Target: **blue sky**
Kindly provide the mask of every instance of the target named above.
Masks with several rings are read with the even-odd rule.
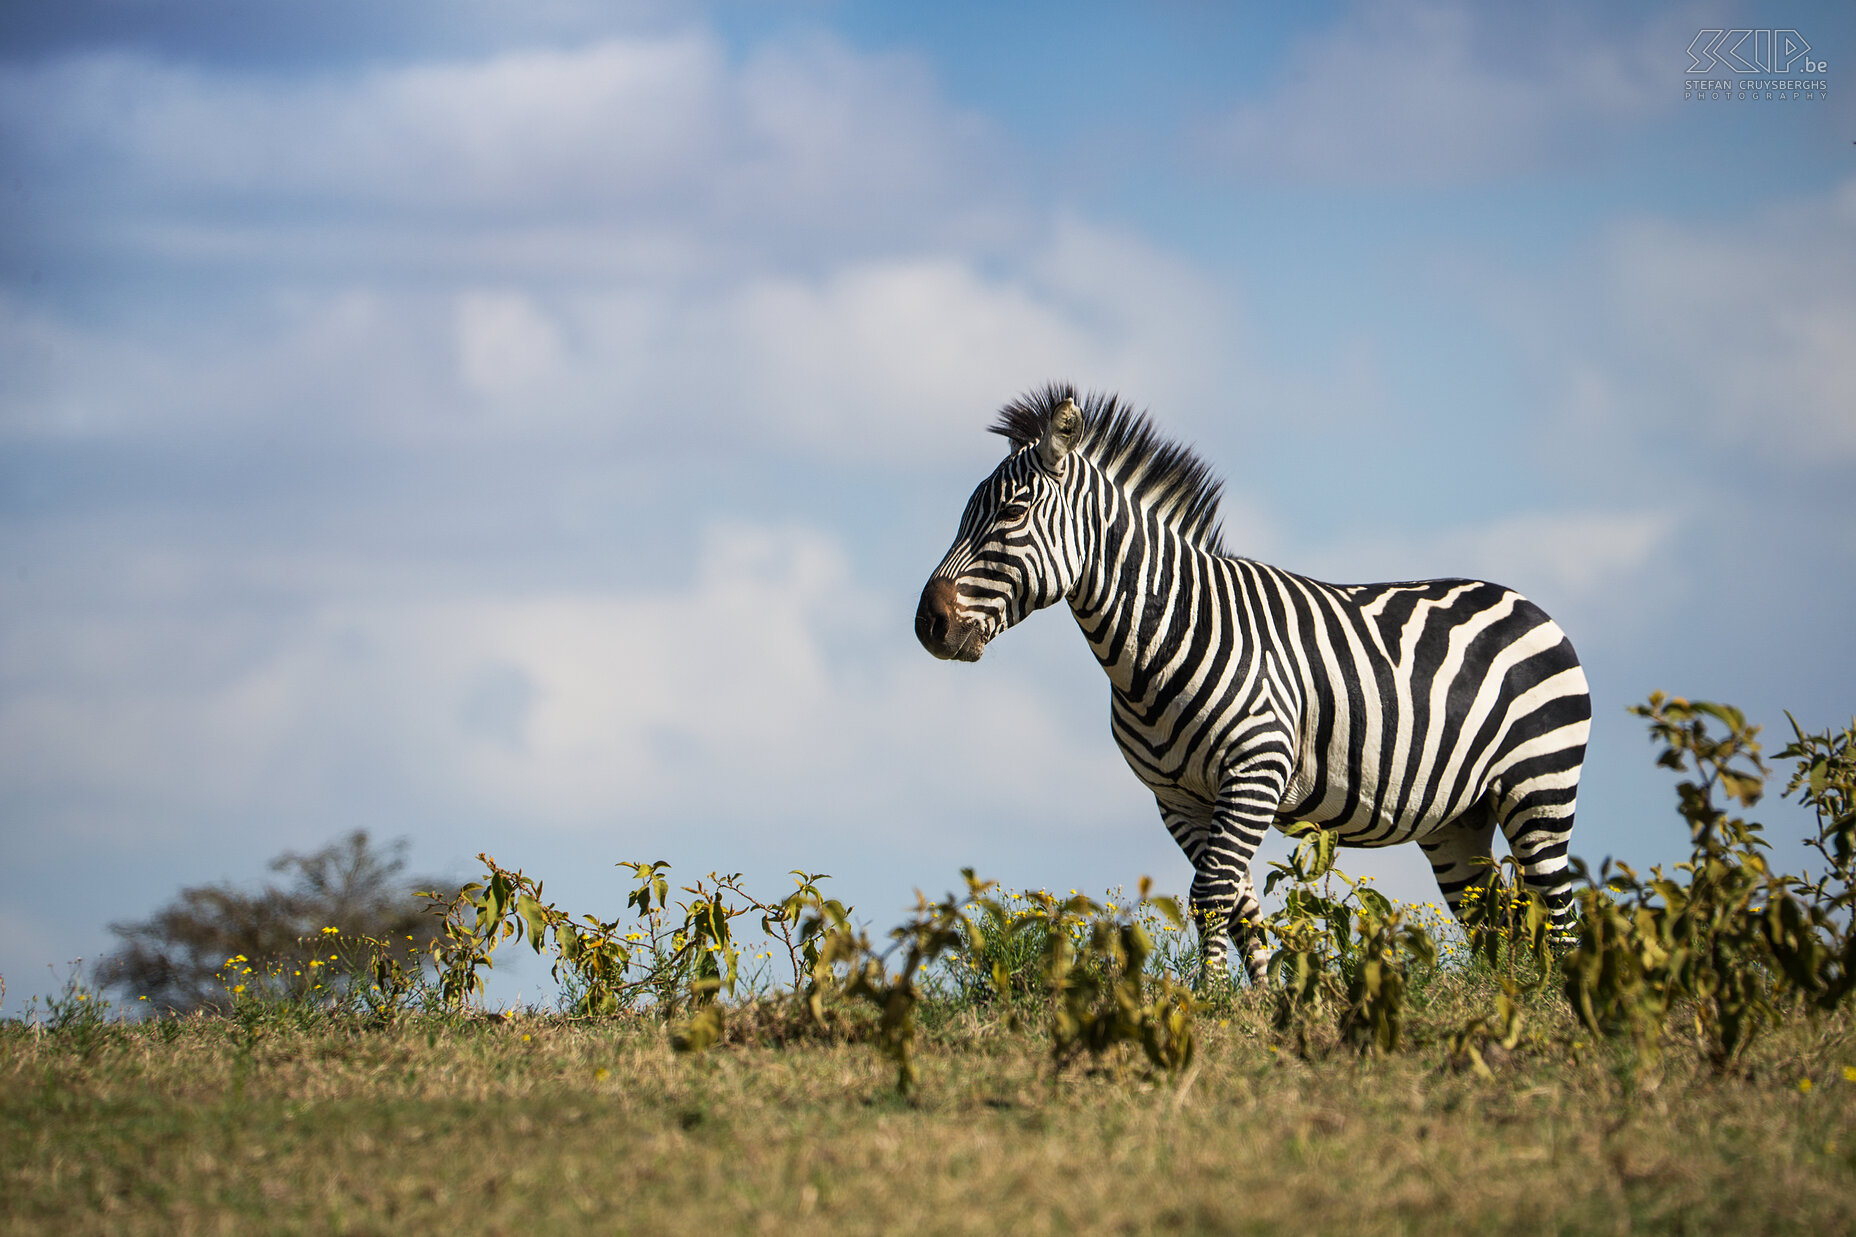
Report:
[[[908,630],[916,595],[1000,443],[982,431],[997,404],[1054,377],[1123,393],[1201,449],[1226,480],[1227,545],[1332,580],[1475,574],[1518,586],[1559,617],[1586,659],[1598,710],[1574,850],[1646,863],[1679,858],[1685,837],[1630,705],[1655,688],[1736,702],[1769,727],[1842,725],[1855,709],[1856,500],[1856,113],[1845,83],[1856,27],[1847,5],[1500,8],[1446,4],[1047,6],[813,4],[171,3],[11,4],[0,17],[0,836],[12,895],[0,909],[0,968],[13,1003],[188,883],[261,880],[266,858],[359,828],[410,839],[416,868],[465,877],[478,850],[533,871],[572,910],[619,908],[618,859],[671,859],[680,874],[741,869],[776,891],[789,867],[826,871],[877,927],[969,865],[1019,885],[1185,887],[1190,876],[1108,736],[1105,684],[1066,615],[1041,614],[970,667],[933,663]],[[1702,28],[1795,29],[1827,66],[1828,98],[1683,100],[1689,46]],[[1407,849],[1354,857],[1397,894],[1429,896],[1422,857]],[[1781,861],[1800,860],[1796,810],[1767,803]]]

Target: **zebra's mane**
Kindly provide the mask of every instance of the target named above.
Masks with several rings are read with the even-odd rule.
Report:
[[[1212,554],[1223,554],[1217,506],[1222,486],[1206,463],[1189,448],[1160,434],[1145,412],[1137,412],[1116,395],[1093,392],[1081,397],[1070,384],[1052,384],[1025,394],[1003,407],[991,429],[1021,447],[1041,439],[1054,412],[1067,399],[1075,400],[1085,423],[1075,450],[1093,461],[1141,509],[1152,512],[1192,544]]]

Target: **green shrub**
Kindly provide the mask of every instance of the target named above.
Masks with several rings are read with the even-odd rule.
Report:
[[[1431,983],[1451,992],[1450,1031],[1427,1033],[1455,1065],[1491,1078],[1490,1061],[1523,1045],[1547,1046],[1526,1020],[1554,1018],[1540,1003],[1557,988],[1584,1029],[1620,1045],[1632,1071],[1657,1061],[1674,1029],[1691,1029],[1703,1059],[1717,1072],[1733,1068],[1759,1036],[1791,1011],[1833,1011],[1856,986],[1856,729],[1795,734],[1779,757],[1797,762],[1786,789],[1816,813],[1818,870],[1805,876],[1776,873],[1760,825],[1733,813],[1757,804],[1768,779],[1755,728],[1733,707],[1656,695],[1633,711],[1648,720],[1660,764],[1679,773],[1678,812],[1689,830],[1689,859],[1644,875],[1608,860],[1594,875],[1579,861],[1577,937],[1562,957],[1546,906],[1507,857],[1463,901],[1460,925],[1443,925],[1438,907],[1399,904],[1338,869],[1334,834],[1297,825],[1289,857],[1271,865],[1263,890],[1282,901],[1259,925],[1271,948],[1266,992],[1192,991],[1181,977],[1199,974],[1197,945],[1180,906],[1141,882],[1137,898],[1002,890],[964,870],[965,891],[918,903],[903,923],[875,941],[822,886],[826,875],[795,870],[793,891],[769,901],[748,892],[738,874],[710,874],[673,890],[667,863],[623,862],[634,883],[618,916],[570,915],[545,899],[542,882],[480,855],[486,874],[448,899],[428,894],[435,929],[391,934],[325,924],[265,960],[233,952],[215,978],[246,1044],[274,1029],[344,1018],[379,1026],[409,1014],[476,1017],[498,948],[515,940],[551,957],[564,1017],[654,1019],[683,1054],[744,1040],[853,1039],[872,1043],[894,1063],[897,1090],[908,1095],[921,1083],[916,1054],[920,1010],[989,1012],[1013,1032],[1044,1028],[1054,1074],[1087,1057],[1102,1073],[1178,1078],[1198,1052],[1197,1020],[1209,1009],[1250,1020],[1259,1033],[1310,1057],[1336,1044],[1379,1056],[1405,1050]],[[103,1000],[74,980],[45,1006],[47,1027],[92,1052],[113,1033]],[[744,978],[742,928],[756,919],[766,942]],[[1487,1006],[1463,1019],[1462,999]]]
[[[1048,908],[1044,976],[1052,1002],[1052,1059],[1060,1070],[1085,1051],[1098,1061],[1124,1044],[1138,1046],[1147,1060],[1149,1071],[1173,1076],[1190,1063],[1195,1050],[1193,1023],[1199,1005],[1188,986],[1169,974],[1151,975],[1149,964],[1155,955],[1154,942],[1144,922],[1155,911],[1177,932],[1186,931],[1186,920],[1174,898],[1150,896],[1150,881],[1142,878],[1138,903],[1123,910],[1079,895]]]
[[[1669,1018],[1678,1008],[1687,1012],[1706,1056],[1717,1071],[1727,1070],[1789,1002],[1805,999],[1827,1009],[1847,996],[1850,950],[1847,894],[1850,766],[1853,734],[1799,737],[1782,755],[1801,761],[1793,784],[1819,812],[1820,836],[1814,842],[1831,864],[1816,882],[1771,871],[1760,824],[1735,816],[1716,797],[1751,808],[1763,793],[1767,773],[1754,727],[1732,706],[1655,695],[1632,712],[1649,719],[1652,738],[1662,744],[1658,764],[1692,776],[1678,783],[1678,810],[1690,829],[1691,857],[1667,873],[1659,866],[1644,880],[1625,864],[1585,879],[1578,946],[1563,960],[1565,991],[1582,1020],[1597,1033],[1629,1037],[1642,1061],[1656,1059]]]
[[[1336,866],[1337,840],[1335,834],[1303,822],[1290,830],[1296,842],[1287,861],[1273,863],[1265,884],[1266,895],[1287,882],[1281,908],[1263,920],[1263,932],[1277,943],[1266,971],[1274,987],[1275,1028],[1289,1036],[1304,1056],[1321,1040],[1315,1028],[1330,1020],[1342,1041],[1363,1051],[1393,1052],[1398,1049],[1412,965],[1432,967],[1438,958],[1435,940],[1421,922],[1368,884],[1348,876]]]

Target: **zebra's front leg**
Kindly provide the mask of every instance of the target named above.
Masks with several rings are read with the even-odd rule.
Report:
[[[1201,988],[1215,975],[1223,974],[1226,965],[1227,933],[1223,926],[1225,918],[1204,902],[1210,892],[1205,880],[1203,861],[1214,825],[1214,818],[1209,806],[1183,797],[1173,801],[1160,794],[1156,799],[1165,826],[1193,868],[1195,875],[1189,897],[1189,914],[1194,923],[1200,946],[1201,964],[1196,981]]]
[[[1239,946],[1252,987],[1261,987],[1266,980],[1269,954],[1266,935],[1261,924],[1261,909],[1250,875],[1251,863],[1282,802],[1290,766],[1290,745],[1286,733],[1264,725],[1252,732],[1246,756],[1225,771],[1213,815],[1213,822],[1194,884],[1194,903],[1210,909],[1205,926],[1212,926],[1216,915],[1222,913],[1224,934]]]
[[[1159,806],[1166,827],[1195,870],[1189,905],[1201,947],[1200,985],[1226,974],[1228,945],[1236,942],[1253,985],[1265,980],[1268,952],[1260,925],[1261,909],[1250,878],[1250,862],[1263,836],[1262,829],[1244,821],[1242,815],[1193,800],[1159,798]]]
[[[1196,872],[1190,891],[1190,914],[1197,930],[1201,951],[1200,985],[1226,973],[1228,945],[1236,942],[1253,985],[1263,983],[1268,955],[1264,936],[1259,926],[1261,911],[1249,873],[1250,862],[1262,835],[1260,831],[1220,824],[1217,811],[1198,804],[1172,805],[1161,801],[1163,821]]]

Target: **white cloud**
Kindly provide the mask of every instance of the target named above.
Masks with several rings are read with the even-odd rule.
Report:
[[[1856,335],[1856,179],[1821,194],[1782,200],[1730,225],[1643,215],[1616,223],[1561,263],[1556,279],[1515,280],[1509,272],[1488,271],[1480,291],[1534,371],[1562,440],[1577,444],[1601,465],[1623,460],[1657,478],[1674,462],[1711,456],[1720,462],[1753,460],[1800,475],[1847,467],[1856,457],[1856,350],[1847,345]]]
[[[368,437],[402,437],[454,422],[460,394],[451,305],[428,294],[357,285],[297,294],[270,289],[180,310],[161,304],[124,304],[105,327],[0,294],[0,361],[16,361],[0,379],[5,411],[0,434],[20,439],[142,444],[203,431],[218,434],[292,426],[326,437],[363,430]]]
[[[553,374],[559,366],[563,346],[557,329],[528,296],[519,292],[474,290],[460,295],[457,306],[457,341],[461,378],[467,386],[485,397],[504,398],[530,393],[535,384]]]
[[[1544,10],[1501,10],[1462,4],[1362,3],[1335,25],[1301,43],[1278,90],[1262,101],[1244,104],[1199,136],[1201,149],[1234,176],[1346,185],[1432,185],[1533,171],[1589,156],[1611,134],[1635,127],[1679,100],[1679,71],[1670,70],[1693,29],[1672,14],[1619,33]]]
[[[0,71],[0,135],[43,194],[90,218],[102,211],[113,243],[178,258],[216,255],[283,270],[423,266],[547,269],[559,276],[692,262],[723,270],[772,238],[830,238],[844,248],[910,233],[966,234],[1000,210],[999,192],[983,190],[995,143],[979,122],[941,101],[928,75],[906,57],[854,53],[827,39],[770,48],[735,66],[710,34],[614,39],[575,49],[510,51],[483,59],[409,64],[298,78],[207,71],[124,53],[99,54]]]
[[[1459,556],[1473,567],[1471,573],[1527,581],[1536,592],[1582,602],[1639,574],[1659,551],[1666,549],[1680,522],[1669,511],[1627,511],[1619,512],[1532,513],[1503,519],[1487,526],[1451,534],[1434,545],[1439,558]]]
[[[788,273],[749,278],[712,296],[662,298],[651,312],[640,312],[635,296],[614,297],[612,309],[588,308],[590,349],[598,357],[626,359],[602,376],[588,375],[582,387],[625,385],[631,396],[652,407],[691,401],[713,411],[716,421],[824,459],[876,460],[899,464],[973,457],[974,433],[1000,404],[1021,390],[1056,378],[1114,390],[1181,412],[1223,396],[1245,364],[1234,308],[1209,283],[1172,257],[1119,233],[1059,216],[1043,234],[1031,234],[1015,260],[991,262],[967,252],[912,254],[833,265],[819,275]]]
[[[1515,588],[1574,629],[1624,626],[1669,573],[1663,564],[1682,522],[1673,510],[1574,511],[1521,513],[1423,535],[1378,535],[1315,549],[1296,568],[1338,582],[1455,577],[1487,579]]]
[[[105,376],[92,367],[107,353],[112,361],[110,376],[143,386],[157,361],[147,350],[105,338],[100,333],[83,331],[52,313],[0,292],[0,432],[8,437],[81,435],[119,426],[121,410],[95,396]]]
[[[1031,256],[1031,268],[1053,299],[1090,332],[1088,354],[1063,375],[1083,384],[1113,390],[1161,410],[1165,423],[1183,433],[1209,421],[1256,415],[1255,394],[1267,381],[1265,364],[1256,356],[1240,306],[1196,266],[1134,234],[1095,225],[1069,214],[1058,217],[1047,244]]]
[[[1822,198],[1777,206],[1752,225],[1732,229],[1648,219],[1619,229],[1606,247],[1601,302],[1610,330],[1605,358],[1629,389],[1627,395],[1664,424],[1699,425],[1718,441],[1796,462],[1856,459],[1856,236],[1856,179]]]
[[[1032,828],[1091,815],[1091,801],[1126,772],[1094,762],[1044,696],[1010,673],[935,664],[913,643],[906,613],[856,581],[836,540],[806,528],[714,527],[688,583],[625,591],[420,596],[374,590],[321,598],[285,617],[249,613],[201,625],[189,614],[150,606],[16,617],[0,638],[0,795],[15,802],[63,796],[76,806],[62,824],[97,840],[148,829],[152,820],[346,816],[355,801],[514,821],[544,831],[639,830],[647,820],[737,820],[742,831],[818,803],[817,835],[828,838],[869,818],[916,819],[925,792],[945,789],[951,775],[989,805],[981,819],[1034,809]]]
[[[8,434],[16,439],[125,440],[294,425],[329,443],[503,442],[559,452],[633,437],[643,429],[659,442],[729,431],[750,450],[776,445],[826,459],[913,463],[973,457],[974,432],[1012,394],[1057,377],[1124,392],[1164,410],[1169,424],[1184,432],[1200,419],[1250,415],[1261,405],[1236,316],[1227,301],[1175,259],[1120,234],[1058,218],[1015,264],[990,264],[969,253],[910,254],[829,265],[822,273],[752,273],[708,287],[642,279],[563,289],[544,279],[489,285],[466,282],[449,295],[385,282],[288,292],[193,319],[184,329],[158,314],[102,335],[44,312],[0,300],[0,311],[22,326],[5,347],[22,361],[10,378]]]
[[[1232,307],[1183,262],[1127,234],[1025,209],[984,123],[940,100],[928,75],[909,57],[855,53],[827,39],[771,45],[734,64],[711,36],[687,34],[301,78],[245,76],[113,53],[0,70],[0,118],[23,166],[127,253],[190,269],[238,269],[234,294],[123,306],[105,330],[34,304],[7,303],[8,435],[94,440],[238,433],[286,423],[351,443],[529,442],[573,451],[647,433],[659,441],[694,426],[838,460],[970,458],[973,427],[1010,394],[1056,377],[1125,391],[1164,407],[1193,407],[1232,388],[1241,344]]]
[[[824,455],[898,461],[965,455],[968,437],[1010,395],[1055,378],[1125,393],[1185,413],[1231,383],[1234,313],[1209,285],[1175,260],[1122,235],[1061,218],[1016,269],[985,273],[971,258],[939,257],[866,263],[836,269],[823,278],[757,280],[731,296],[716,314],[692,313],[699,330],[715,329],[713,353],[732,362],[711,371],[719,381],[717,402],[752,412],[765,432],[788,438]]]
[[[716,144],[712,103],[725,76],[717,50],[704,39],[685,37],[607,43],[575,51],[510,53],[479,62],[396,66],[339,79],[295,80],[205,72],[130,55],[101,54],[8,73],[3,86],[10,116],[35,115],[26,150],[40,164],[81,173],[80,160],[104,160],[141,188],[184,203],[309,200],[484,209],[591,195],[597,200],[646,197],[684,179],[684,159]],[[32,112],[18,105],[29,92],[39,104]]]
[[[1055,306],[1020,284],[986,280],[965,261],[944,258],[868,264],[835,272],[822,281],[790,279],[758,281],[733,296],[720,319],[728,341],[722,352],[741,363],[722,372],[736,384],[731,401],[759,420],[830,454],[860,456],[933,450],[955,419],[976,420],[1008,394],[1046,375],[1075,367],[1089,353],[1087,336]]]

